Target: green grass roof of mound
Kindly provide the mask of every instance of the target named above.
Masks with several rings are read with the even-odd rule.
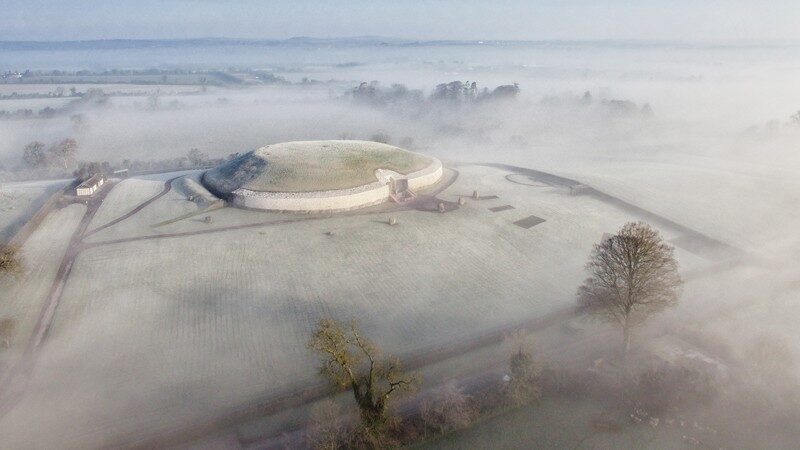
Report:
[[[227,194],[240,188],[263,192],[305,192],[353,188],[377,181],[374,173],[376,169],[387,169],[403,174],[408,174],[426,167],[432,162],[431,158],[385,144],[362,141],[299,141],[270,145],[247,153],[207,172],[204,177],[204,183],[217,193]]]

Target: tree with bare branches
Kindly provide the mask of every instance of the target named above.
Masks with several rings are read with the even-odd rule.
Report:
[[[17,249],[11,246],[4,246],[0,251],[0,274],[8,274],[17,277],[22,273],[22,264],[19,258]]]
[[[346,419],[346,413],[342,409],[339,404],[332,400],[327,399],[312,407],[311,414],[311,422],[309,428],[308,439],[311,447],[317,450],[337,450],[343,447],[347,444],[349,439]]]
[[[595,245],[586,267],[590,275],[579,289],[578,299],[581,310],[620,326],[623,334],[622,352],[623,364],[629,351],[632,329],[654,314],[677,303],[682,282],[678,272],[678,264],[674,257],[674,248],[662,240],[659,232],[643,222],[631,222],[626,224],[614,235]]]
[[[362,424],[366,432],[379,435],[384,433],[388,418],[387,409],[389,402],[396,394],[413,390],[419,382],[415,375],[404,373],[398,360],[382,357],[379,348],[361,335],[354,321],[346,325],[331,319],[321,319],[309,343],[309,348],[321,355],[322,359],[320,373],[335,384],[345,388],[351,388],[359,411]]]
[[[24,147],[23,160],[28,167],[33,168],[38,168],[46,165],[47,161],[47,156],[45,152],[45,144],[39,141],[32,141]]]
[[[63,163],[64,169],[67,169],[70,162],[74,161],[78,147],[77,140],[70,138],[61,141],[53,145],[49,150],[53,157],[59,160]]]
[[[441,434],[449,430],[463,428],[469,425],[477,416],[476,408],[471,401],[471,397],[464,393],[463,389],[455,383],[451,381],[433,391],[428,398],[422,402],[420,410],[421,417],[427,428],[432,429]]]
[[[519,405],[540,399],[542,394],[541,382],[542,368],[533,358],[533,353],[526,330],[521,330],[505,338],[509,344],[509,364],[510,378],[506,387],[506,393],[510,402],[515,405]]]
[[[5,317],[0,319],[0,348],[5,349],[10,348],[12,340],[16,327],[16,322],[13,318]]]
[[[22,263],[20,261],[16,248],[9,246],[5,246],[0,251],[0,274],[5,274],[17,278],[21,276],[23,269]],[[16,326],[16,320],[5,317],[0,319],[0,348],[9,348]]]

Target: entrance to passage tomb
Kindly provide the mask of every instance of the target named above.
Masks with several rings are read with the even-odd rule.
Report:
[[[410,190],[409,186],[408,179],[391,177],[389,180],[390,196],[396,203],[404,203],[415,198],[417,196]]]

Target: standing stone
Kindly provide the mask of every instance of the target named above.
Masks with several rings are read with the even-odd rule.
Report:
[[[396,217],[390,217],[389,220],[389,225],[395,225],[397,224],[397,220]]]
[[[445,211],[445,206],[444,202],[439,202],[438,205],[438,210],[440,213],[444,213]]]
[[[459,197],[458,204],[462,206],[466,204],[466,201],[464,197]]]
[[[473,199],[477,200],[479,198],[478,191],[476,190],[474,190],[472,195]]]

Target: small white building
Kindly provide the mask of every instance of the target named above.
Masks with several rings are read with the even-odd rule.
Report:
[[[77,186],[76,191],[77,196],[91,196],[105,183],[106,179],[105,175],[101,174],[96,174],[94,175]]]

